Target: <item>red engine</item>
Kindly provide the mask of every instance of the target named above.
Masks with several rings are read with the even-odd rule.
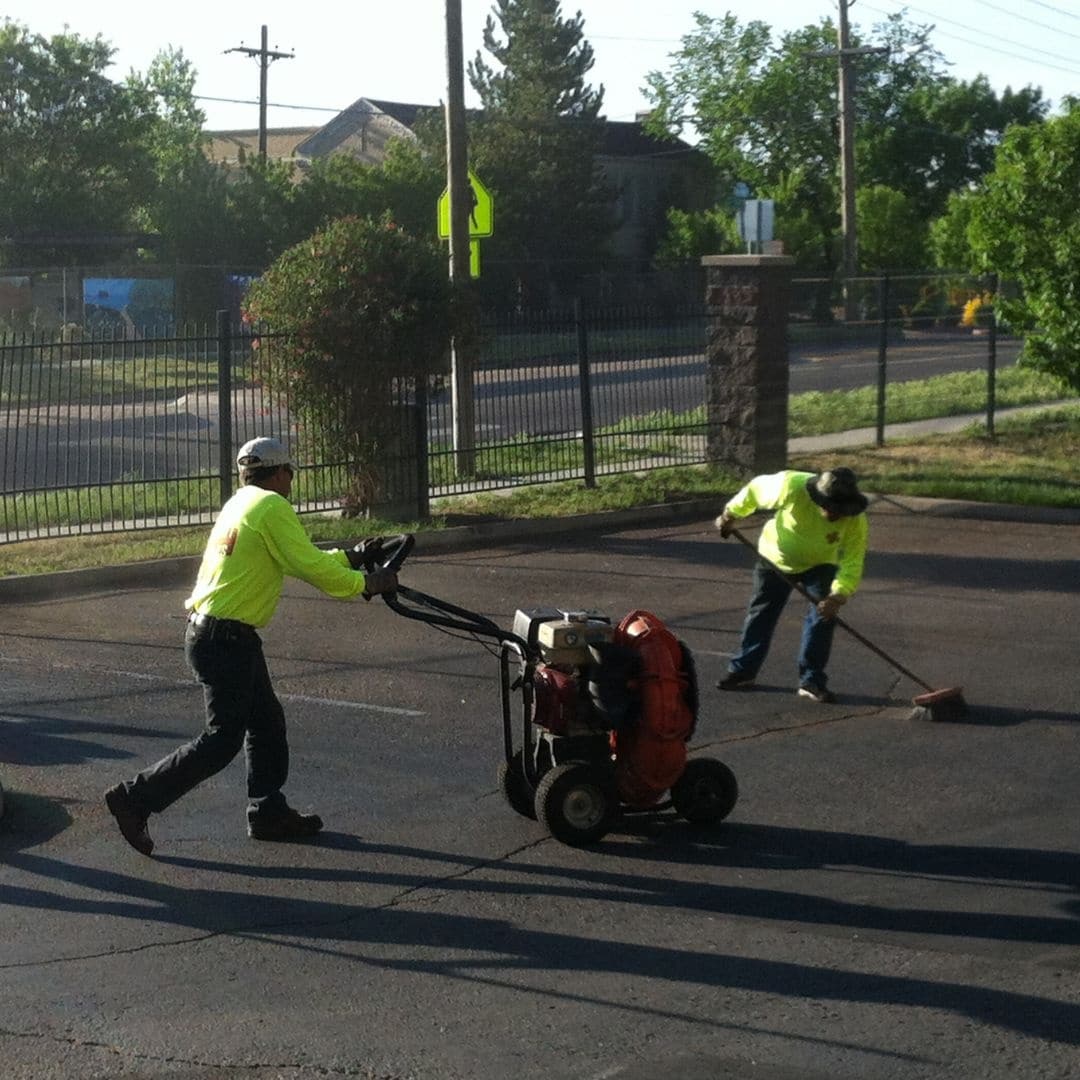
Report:
[[[577,677],[573,674],[545,665],[539,665],[534,673],[533,682],[534,699],[533,722],[556,735],[567,735],[578,730],[580,711],[583,704]]]

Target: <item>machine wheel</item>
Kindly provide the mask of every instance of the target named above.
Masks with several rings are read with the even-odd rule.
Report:
[[[572,846],[587,845],[600,839],[609,831],[616,817],[618,805],[614,785],[599,766],[576,762],[571,762],[556,766],[544,775],[538,785],[535,798],[536,816],[556,840]]]
[[[717,760],[709,758],[695,758],[688,761],[682,775],[671,788],[671,797],[675,810],[687,820],[694,823],[709,824],[720,822],[730,814],[738,799],[738,785],[735,775],[728,766]]]
[[[497,774],[499,789],[506,801],[514,811],[523,816],[535,820],[534,792],[524,773],[523,750],[517,750],[509,762],[504,761],[499,764]]]

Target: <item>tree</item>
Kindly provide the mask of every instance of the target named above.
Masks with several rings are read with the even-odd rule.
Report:
[[[903,193],[882,184],[859,188],[856,198],[861,266],[867,271],[918,270],[925,265],[927,245],[927,226],[911,198]]]
[[[371,506],[381,489],[380,459],[395,432],[393,384],[445,368],[456,307],[444,260],[432,241],[410,234],[386,215],[379,218],[340,218],[283,253],[252,286],[245,305],[245,318],[270,330],[260,350],[263,374],[269,389],[286,400],[309,449],[318,448],[320,456],[345,463],[350,482],[342,500],[349,511],[359,512]]]
[[[350,216],[378,216],[386,211],[407,231],[417,235],[429,234],[434,228],[434,208],[446,182],[444,161],[436,161],[413,140],[395,139],[390,142],[385,159],[374,167],[348,155],[340,154],[314,160],[302,183],[296,187],[294,212],[296,228],[301,236],[305,236],[337,217]]]
[[[804,269],[836,270],[839,256],[839,140],[835,58],[837,29],[828,18],[775,38],[767,24],[756,20],[743,24],[731,13],[719,18],[696,14],[696,29],[684,38],[670,71],[650,73],[645,92],[655,106],[649,124],[656,133],[694,130],[726,183],[747,182],[756,196],[778,200],[778,237],[784,239]],[[924,223],[942,212],[950,192],[973,184],[990,166],[994,147],[1009,123],[1038,121],[1047,110],[1039,91],[1029,88],[997,97],[984,77],[963,84],[946,75],[941,54],[927,47],[928,27],[910,24],[901,16],[891,16],[864,38],[853,28],[852,46],[872,43],[886,54],[860,56],[853,62],[856,172],[859,186],[884,185],[905,197]],[[797,189],[788,183],[792,174],[800,177]],[[784,231],[796,226],[793,243]]]
[[[969,230],[975,203],[979,196],[976,191],[958,191],[950,194],[943,214],[932,221],[929,228],[928,245],[934,267],[945,270],[970,270],[976,268],[978,260],[972,249],[969,237]]]
[[[594,89],[585,81],[593,65],[593,50],[583,35],[583,17],[563,18],[558,0],[497,0],[484,28],[484,48],[498,67],[490,66],[479,51],[468,67],[469,78],[482,103],[483,111],[473,119],[470,132],[470,163],[492,191],[497,204],[497,232],[487,245],[488,259],[505,261],[503,279],[518,279],[531,300],[543,301],[549,281],[567,291],[579,276],[600,265],[615,224],[612,213],[613,193],[607,188],[596,160],[604,126],[599,114],[604,88]]]
[[[1039,124],[1011,128],[1006,134],[981,193],[973,200],[967,236],[982,270],[995,272],[1015,285],[1020,294],[1014,299],[999,299],[998,306],[1003,318],[1016,330],[1025,333],[1024,362],[1064,379],[1073,390],[1080,390],[1080,244],[1080,215],[1075,196],[1080,187],[1080,99],[1065,99],[1066,113]]]
[[[149,200],[155,181],[151,143],[157,117],[151,95],[143,85],[113,83],[104,75],[114,51],[100,36],[88,40],[68,33],[46,38],[6,19],[0,26],[0,226],[0,234],[17,238],[0,254],[7,262],[95,260],[109,248],[104,235],[129,232],[134,224],[134,209]],[[52,244],[39,242],[42,233],[56,238]]]

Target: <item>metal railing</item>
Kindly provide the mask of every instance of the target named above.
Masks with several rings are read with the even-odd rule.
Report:
[[[301,511],[325,511],[349,505],[347,463],[333,459],[312,428],[291,412],[287,399],[269,393],[260,371],[279,339],[221,318],[216,326],[129,338],[91,331],[56,341],[31,332],[0,339],[0,543],[47,537],[208,523],[235,483],[234,449],[257,434],[287,438],[300,458],[295,494]],[[381,507],[402,521],[426,516],[430,498],[570,479],[592,485],[602,475],[705,462],[707,316],[702,303],[677,307],[589,308],[489,316],[483,323],[480,358],[473,377],[476,429],[474,468],[466,475],[458,471],[448,379],[398,380],[387,390],[387,412],[394,420],[380,461]],[[955,306],[947,324],[936,311],[916,312],[904,297],[941,298],[957,281],[876,279],[862,281],[864,319],[821,325],[811,314],[836,307],[836,282],[796,280],[790,328],[792,391],[877,386],[879,439],[884,437],[886,386],[892,381],[920,378],[929,371],[978,370],[987,372],[986,402],[992,411],[998,353],[991,320],[985,338],[957,325]]]

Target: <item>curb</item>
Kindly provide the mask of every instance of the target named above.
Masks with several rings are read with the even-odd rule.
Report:
[[[709,498],[558,518],[494,521],[416,533],[416,551],[418,555],[468,549],[484,542],[501,543],[586,532],[713,519],[722,507],[722,497]],[[138,588],[183,586],[192,582],[202,556],[190,556],[104,567],[0,578],[0,602],[34,602],[94,592]],[[1080,510],[981,503],[910,496],[870,494],[871,509],[948,518],[1054,525],[1080,525]],[[319,546],[337,546],[341,541]]]
[[[705,499],[557,518],[494,521],[416,533],[415,551],[417,555],[466,549],[483,542],[506,542],[550,536],[668,522],[675,523],[711,518],[718,514],[722,499]],[[94,592],[191,584],[197,572],[202,556],[189,556],[104,567],[0,578],[0,602],[35,602]],[[319,545],[323,547],[340,546],[339,541]]]

